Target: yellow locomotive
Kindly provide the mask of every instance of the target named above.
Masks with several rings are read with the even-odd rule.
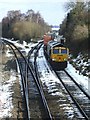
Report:
[[[58,35],[59,36],[56,36],[53,35],[53,33],[49,34],[46,34],[44,37],[44,48],[45,54],[47,58],[53,67],[58,70],[63,69],[65,69],[67,67],[67,63],[69,54],[69,49],[64,46],[65,39]],[[54,36],[54,37],[52,39],[52,36]]]
[[[59,42],[52,40],[53,41],[49,41],[47,44],[47,46],[46,50],[45,50],[48,57],[48,59],[53,67],[58,70],[66,68],[67,66],[68,57],[69,53],[69,49],[64,46],[64,45]]]

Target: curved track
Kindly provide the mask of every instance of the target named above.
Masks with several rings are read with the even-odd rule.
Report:
[[[42,86],[40,83],[39,77],[38,74],[37,66],[36,61],[38,55],[38,51],[42,45],[42,42],[40,45],[40,43],[35,47],[34,51],[33,55],[34,53],[34,58],[33,62],[30,61],[30,57],[33,51],[29,52],[28,57],[28,63],[31,65],[36,77],[35,83],[36,83],[41,97],[41,99],[45,109],[44,108],[45,111],[43,112],[47,114],[46,115],[45,114],[43,119],[52,119],[52,115],[51,114],[46,100],[45,97]],[[42,111],[43,111],[43,110],[42,109]]]
[[[18,63],[21,76],[22,84],[23,92],[25,100],[26,112],[25,110],[26,115],[25,119],[28,119],[29,120],[33,118],[33,114],[34,116],[34,117],[38,118],[43,119],[43,117],[44,117],[51,120],[52,118],[52,117],[49,110],[48,106],[43,93],[42,88],[39,83],[35,73],[35,71],[31,66],[29,63],[30,54],[28,56],[29,56],[27,60],[27,57],[25,57],[19,49],[11,42],[5,39],[2,39],[4,43],[8,44],[12,50]],[[36,45],[35,48],[32,49],[29,53],[32,53],[33,50],[36,49]],[[18,58],[17,54],[16,50],[17,50],[20,56]],[[35,104],[37,104],[36,108],[33,109],[30,107],[34,107],[32,106],[36,107],[35,106]],[[35,115],[35,111],[33,111],[35,109],[37,110],[36,114]],[[38,48],[35,54],[35,57],[38,51]],[[35,98],[39,100],[34,101],[35,97],[37,97]],[[33,86],[34,87],[30,86],[32,82]],[[31,97],[32,95],[33,97],[33,98]],[[35,103],[33,102],[36,102],[37,103]],[[33,105],[31,104],[33,103]],[[42,105],[42,109],[41,107]],[[32,112],[30,111],[32,110]],[[36,60],[36,57],[35,58]],[[35,62],[34,63],[35,65]]]
[[[55,118],[53,115],[53,118],[50,110],[52,110],[48,107],[47,100],[45,98],[45,97],[42,86],[40,79],[39,81],[40,76],[38,72],[39,71],[37,67],[37,63],[36,62],[38,54],[38,50],[39,50],[42,44],[43,43],[40,43],[38,44],[29,51],[28,57],[24,56],[18,48],[11,42],[3,39],[4,42],[9,45],[11,49],[12,49],[16,59],[17,63],[18,63],[21,76],[23,91],[24,96],[25,100],[26,111],[26,119],[30,119],[29,120],[35,117],[35,115],[37,119],[45,119],[45,118],[53,120],[51,119]],[[66,71],[55,71],[56,74],[60,81],[63,85],[67,92],[70,96],[72,100],[77,107],[79,111],[82,115],[83,117],[77,119],[82,119],[89,120],[90,118],[90,114],[89,116],[90,110],[90,97],[82,88]],[[18,51],[19,55],[18,57],[16,50]],[[32,56],[33,53],[33,61],[31,60]],[[51,71],[52,69],[50,65]],[[48,70],[47,68],[47,72],[49,72]]]
[[[11,42],[9,41],[11,40],[2,39],[2,41],[8,45],[9,45],[9,46],[13,52],[14,53],[17,64],[18,64],[21,77],[21,81],[22,85],[23,93],[25,101],[26,113],[26,118],[29,119],[30,117],[29,107],[28,94],[27,82],[26,75],[27,75],[25,71],[25,73],[24,72],[22,68],[22,66],[20,60],[21,58],[23,63],[24,61],[24,64],[25,70],[26,71],[26,67],[27,61],[25,57],[21,51]],[[19,53],[19,57],[18,55]],[[17,55],[17,53],[18,53],[18,54]]]

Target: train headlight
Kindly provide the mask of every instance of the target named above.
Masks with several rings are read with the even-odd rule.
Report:
[[[57,59],[53,58],[52,61],[55,61]]]
[[[64,57],[64,61],[67,61],[66,57],[65,59]]]

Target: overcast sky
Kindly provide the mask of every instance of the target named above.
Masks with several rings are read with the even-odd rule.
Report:
[[[39,11],[42,17],[44,18],[45,22],[46,22],[51,25],[59,25],[65,17],[67,12],[67,10],[66,12],[64,6],[66,3],[67,2],[71,0],[0,0],[0,21],[1,21],[3,17],[7,16],[7,11],[14,10],[21,10],[21,13],[25,13],[29,10],[31,9],[35,11],[35,12]]]

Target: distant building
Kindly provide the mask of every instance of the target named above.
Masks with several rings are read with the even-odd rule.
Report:
[[[60,26],[54,25],[56,26],[51,26],[52,30],[55,31],[53,30],[58,31],[60,28]]]
[[[56,25],[55,26],[51,26],[52,31],[58,35],[60,27]]]

